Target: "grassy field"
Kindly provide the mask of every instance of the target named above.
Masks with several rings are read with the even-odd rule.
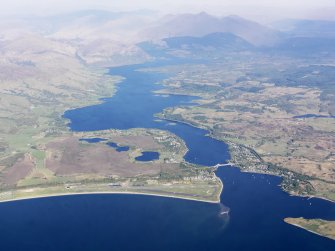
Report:
[[[296,116],[311,114],[326,116],[331,115],[332,107],[325,109],[328,98],[324,98],[324,93],[330,90],[319,83],[318,76],[325,81],[331,81],[327,76],[333,76],[330,72],[335,70],[328,67],[326,76],[313,73],[320,71],[318,66],[300,66],[299,60],[289,59],[283,60],[279,58],[275,60],[276,64],[260,57],[258,62],[235,62],[231,60],[229,64],[197,65],[186,65],[153,69],[150,71],[174,72],[174,76],[164,81],[165,88],[158,92],[164,94],[187,94],[200,97],[195,106],[172,107],[167,109],[158,117],[186,122],[202,128],[208,129],[213,137],[227,142],[230,146],[233,162],[245,171],[275,174],[284,177],[283,188],[293,194],[308,196],[315,196],[334,200],[335,196],[335,120],[331,118],[312,117],[306,118],[296,118]],[[290,72],[291,79],[287,81],[287,86],[283,77],[276,69],[280,69],[285,77]],[[269,74],[265,75],[266,69],[277,74]]]
[[[304,229],[311,232],[324,236],[333,240],[335,240],[335,221],[327,221],[318,219],[314,219],[294,218],[286,218],[285,221],[287,223]]]
[[[44,130],[49,126],[42,124],[36,128],[24,127],[17,134],[7,135],[6,139],[7,149],[3,154],[1,176],[0,201],[46,196],[82,193],[140,193],[192,199],[218,203],[222,187],[221,183],[214,173],[212,169],[203,167],[195,167],[185,162],[183,157],[187,151],[186,145],[180,138],[166,131],[156,130],[135,129],[122,131],[114,130],[79,133],[72,133],[59,127],[61,134],[46,136]],[[160,159],[149,162],[139,162],[134,159],[143,151],[155,151],[160,153]],[[119,152],[106,144],[111,142],[123,146],[129,147],[128,151]],[[103,141],[95,143],[89,143],[80,139],[88,140],[100,137]]]
[[[184,162],[183,157],[187,150],[183,141],[174,135],[162,131],[152,130],[141,130],[88,132],[84,134],[70,132],[62,115],[66,110],[99,103],[101,97],[110,97],[115,93],[117,84],[121,83],[122,77],[108,75],[105,69],[97,68],[83,63],[72,46],[66,41],[52,41],[42,37],[32,37],[28,36],[20,40],[6,41],[6,47],[0,47],[0,53],[3,59],[0,64],[0,200],[73,193],[98,192],[129,192],[150,193],[204,200],[209,201],[218,201],[222,185],[210,168],[196,168]],[[103,142],[92,144],[80,140],[80,138],[101,137],[120,146],[129,147],[129,151],[120,152]],[[141,163],[135,160],[144,151],[155,151],[160,153],[160,158],[156,161]]]
[[[2,191],[0,194],[0,201],[7,201],[54,196],[81,194],[138,194],[159,196],[192,200],[214,203],[218,203],[220,200],[221,189],[222,187],[219,183],[219,181],[210,184],[200,181],[192,182],[192,184],[174,182],[176,183],[161,183],[149,184],[141,186],[129,184],[120,186],[116,186],[112,183],[105,183],[97,181],[90,183],[86,182],[85,184],[77,183],[72,181],[63,185],[49,185],[46,187],[42,187],[38,186],[24,189],[17,189],[14,191]]]

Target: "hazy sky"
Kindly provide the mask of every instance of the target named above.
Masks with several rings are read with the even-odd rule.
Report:
[[[301,17],[332,18],[335,8],[335,0],[5,0],[0,0],[0,14],[4,15],[21,14],[45,14],[76,10],[92,8],[99,9],[106,9],[114,11],[125,10],[151,9],[166,12],[193,12],[206,11],[217,15],[236,14],[263,19],[269,18],[274,19],[284,17]]]

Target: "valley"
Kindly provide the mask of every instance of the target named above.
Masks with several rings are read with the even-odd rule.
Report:
[[[280,86],[267,77],[250,77],[249,72],[257,76],[257,70],[262,69],[262,65],[255,66],[247,63],[242,67],[239,62],[233,63],[229,60],[229,64],[215,64],[211,66],[197,65],[187,65],[178,68],[176,75],[165,81],[165,89],[157,93],[164,94],[191,95],[200,97],[195,106],[191,107],[168,108],[158,116],[162,118],[185,122],[209,130],[212,137],[225,141],[229,144],[233,162],[245,171],[273,174],[284,177],[282,188],[293,194],[322,197],[334,201],[335,190],[334,161],[335,120],[327,117],[332,111],[333,106],[325,97],[334,93],[315,86],[306,86],[302,83],[296,86],[284,86],[282,81]],[[326,116],[326,118],[318,117],[295,118],[309,113]],[[288,67],[279,64],[281,59],[277,59],[275,68]],[[173,68],[165,69],[155,69],[163,72],[177,70]],[[269,62],[264,61],[263,67],[269,68]],[[297,66],[296,71],[304,70],[303,66]],[[317,65],[314,70],[310,66],[312,72],[316,72]],[[308,79],[305,74],[304,81]],[[300,82],[300,78],[295,81]]]
[[[264,222],[273,222],[277,236],[295,237],[300,240],[299,249],[312,250],[317,245],[329,247],[333,244],[316,235],[301,234],[283,221],[332,239],[334,230],[333,203],[335,199],[335,86],[334,37],[331,20],[327,25],[320,21],[288,21],[268,26],[237,16],[216,17],[203,12],[196,14],[177,14],[158,18],[157,13],[92,11],[72,12],[63,16],[43,16],[2,19],[0,37],[0,202],[46,197],[61,197],[65,195],[103,194],[140,194],[207,202],[220,208],[215,217],[229,222],[230,208],[222,204],[226,199],[233,208],[232,226],[245,225],[249,213],[256,221],[260,237],[270,232]],[[264,214],[260,215],[253,203],[264,205]],[[257,240],[253,250],[258,250],[259,240],[248,230],[251,240]],[[288,244],[280,242],[277,246],[286,251]],[[224,226],[214,234],[223,238],[230,235],[221,236]],[[242,228],[236,227],[230,234],[240,233]],[[287,194],[278,189],[279,184]],[[291,215],[302,218],[286,218]]]

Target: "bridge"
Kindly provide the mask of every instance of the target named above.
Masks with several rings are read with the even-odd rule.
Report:
[[[234,166],[235,164],[231,162],[227,162],[229,163],[222,164],[218,164],[212,167],[215,168],[216,168],[228,166]]]

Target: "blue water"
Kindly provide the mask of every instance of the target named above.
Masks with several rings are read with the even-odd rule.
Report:
[[[117,144],[113,142],[108,142],[107,145],[115,149],[117,150],[115,151],[122,152],[129,151],[130,147],[126,146],[120,146]]]
[[[143,154],[142,155],[135,158],[135,160],[140,161],[149,161],[158,160],[160,155],[158,152],[146,151],[141,153]]]
[[[98,138],[84,138],[80,139],[80,141],[84,141],[90,143],[98,143],[104,141],[106,141],[106,139]]]
[[[323,115],[311,114],[306,114],[302,115],[292,117],[294,118],[335,118],[335,116],[329,116],[331,115],[327,116]]]
[[[335,242],[284,223],[283,217],[297,217],[335,219],[335,204],[319,199],[309,199],[290,196],[279,188],[280,178],[266,175],[242,173],[236,168],[226,167],[218,170],[217,174],[224,183],[224,190],[221,196],[221,204],[213,204],[166,198],[134,195],[84,195],[38,199],[5,203],[0,204],[0,250],[114,250],[139,250],[208,251],[213,250],[242,251],[246,250],[269,251],[299,250],[310,251],[318,250],[322,251],[335,250]],[[193,97],[177,96],[162,97],[153,95],[152,91],[157,90],[161,86],[153,84],[161,79],[164,75],[135,72],[136,66],[114,68],[111,73],[125,76],[128,79],[118,86],[118,92],[113,98],[107,99],[101,104],[66,112],[65,117],[71,120],[70,129],[77,131],[99,130],[112,128],[125,129],[136,127],[157,128],[171,131],[181,137],[190,149],[184,159],[193,163],[209,165],[225,162],[230,158],[226,144],[206,136],[207,132],[178,122],[174,127],[167,122],[155,122],[153,115],[167,107],[183,104],[187,106]],[[227,206],[230,210],[229,215],[220,214]]]
[[[227,145],[222,142],[206,136],[208,132],[185,124],[172,125],[166,121],[161,122],[155,119],[154,115],[169,107],[180,105],[190,105],[196,97],[171,95],[167,97],[159,95],[155,95],[153,91],[160,90],[163,86],[156,84],[167,75],[154,73],[145,73],[136,71],[140,66],[134,66],[130,66],[114,68],[110,71],[111,74],[125,76],[126,80],[117,86],[117,94],[111,98],[105,98],[102,104],[95,105],[78,109],[67,111],[64,116],[72,122],[68,126],[75,131],[88,131],[103,130],[112,128],[117,129],[146,128],[156,128],[170,131],[179,136],[186,142],[189,150],[185,157],[186,160],[193,163],[205,165],[214,165],[218,163],[225,163],[230,157]]]
[[[126,146],[121,146],[120,148],[120,146],[116,148],[116,151],[121,152],[125,152],[129,151],[130,147]]]

